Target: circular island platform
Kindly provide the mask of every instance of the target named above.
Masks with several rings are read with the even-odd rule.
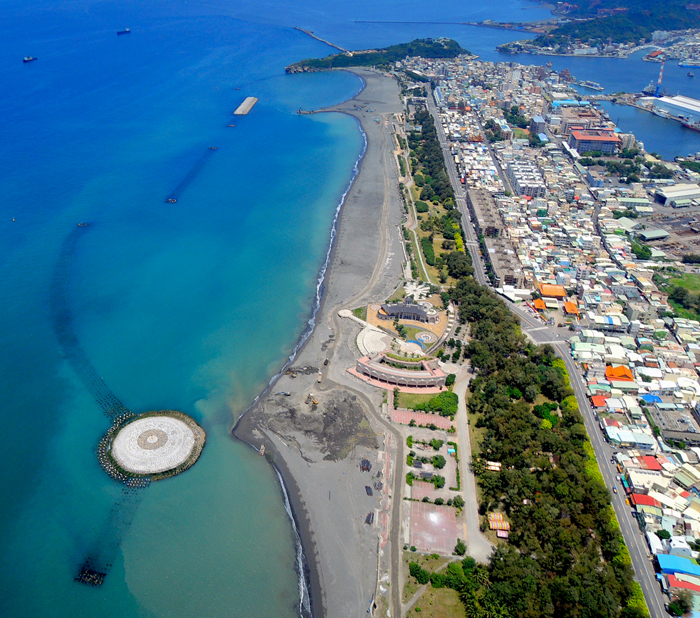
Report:
[[[114,425],[100,443],[99,453],[100,463],[110,476],[125,483],[132,479],[145,478],[156,480],[179,474],[193,465],[199,457],[205,442],[205,432],[195,421],[185,414],[174,411],[157,411],[129,417],[122,422]]]

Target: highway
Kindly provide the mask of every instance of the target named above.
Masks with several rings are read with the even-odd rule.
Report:
[[[567,336],[571,334],[567,329],[547,326],[541,318],[506,300],[506,304],[520,319],[523,332],[538,344],[551,344],[565,363],[582,416],[602,474],[611,496],[611,501],[619,522],[622,535],[630,553],[636,580],[641,584],[651,618],[664,618],[666,614],[664,607],[664,598],[657,580],[646,541],[626,500],[622,485],[617,480],[618,470],[610,461],[615,451],[603,438],[587,396],[585,386],[578,368],[570,355]],[[434,119],[438,136],[443,152],[447,168],[455,193],[457,206],[462,214],[462,221],[465,234],[465,246],[469,249],[477,281],[484,285],[490,285],[479,252],[478,240],[465,201],[464,192],[445,133],[439,118],[433,98],[430,94],[427,98],[429,109]],[[497,162],[494,158],[502,180],[507,183]],[[612,491],[617,485],[618,493]]]

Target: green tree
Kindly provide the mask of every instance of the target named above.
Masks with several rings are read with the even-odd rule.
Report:
[[[456,555],[462,556],[466,554],[467,549],[466,545],[462,540],[458,538],[457,543],[454,549],[453,553]]]

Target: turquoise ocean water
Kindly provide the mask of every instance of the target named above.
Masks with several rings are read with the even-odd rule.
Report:
[[[492,48],[512,35],[494,30],[425,24],[356,24],[354,20],[537,19],[549,14],[529,1],[509,0],[489,9],[477,2],[440,2],[429,13],[424,2],[227,2],[40,2],[31,4],[3,0],[0,27],[0,361],[0,452],[4,461],[0,483],[0,616],[241,616],[298,616],[300,599],[295,540],[276,473],[249,448],[230,439],[228,432],[235,415],[245,409],[291,353],[308,322],[335,212],[364,144],[356,121],[343,115],[298,116],[296,110],[341,102],[358,91],[361,81],[346,73],[285,76],[282,68],[297,59],[327,54],[330,49],[292,29],[296,24],[349,48],[380,46],[423,36],[451,36],[486,59],[500,59]],[[114,533],[103,529],[121,490],[98,466],[94,450],[109,422],[64,357],[53,329],[50,292],[61,245],[81,220],[93,224],[80,238],[70,267],[67,294],[74,329],[84,353],[113,393],[135,412],[173,407],[192,415],[207,429],[208,441],[200,461],[187,473],[144,490],[103,587],[89,588],[72,581],[85,555]],[[249,116],[236,118],[230,114],[246,95],[261,99]],[[205,162],[196,176],[189,173],[205,154]],[[38,62],[23,65],[24,55],[38,56]],[[177,204],[163,201],[177,188]],[[124,26],[132,29],[131,35],[115,36]]]

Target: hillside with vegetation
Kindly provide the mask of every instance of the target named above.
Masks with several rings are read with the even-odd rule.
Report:
[[[548,34],[537,37],[532,43],[539,46],[554,46],[568,43],[575,40],[596,44],[605,43],[610,40],[615,43],[634,43],[642,39],[651,40],[654,30],[680,30],[692,28],[700,28],[700,13],[688,10],[681,6],[675,6],[671,3],[653,3],[648,9],[641,11],[631,11],[614,15],[567,23],[553,30]]]
[[[385,48],[374,50],[355,51],[351,54],[341,53],[335,54],[322,58],[306,59],[286,67],[286,73],[303,72],[336,68],[363,67],[386,67],[407,57],[440,58],[451,58],[470,53],[453,40],[444,38],[436,39],[417,39],[409,43],[394,45]]]

